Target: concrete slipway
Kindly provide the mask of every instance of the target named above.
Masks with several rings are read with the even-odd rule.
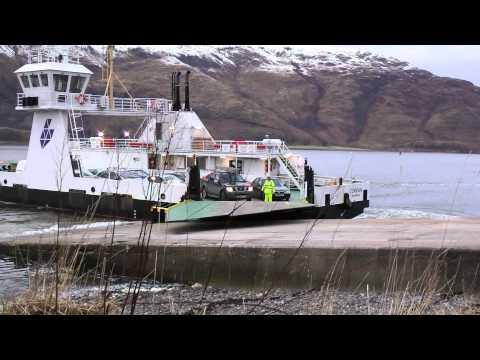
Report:
[[[477,273],[480,265],[480,220],[475,218],[456,218],[447,220],[414,219],[404,220],[363,219],[355,220],[307,220],[273,221],[266,225],[258,221],[249,223],[232,221],[226,227],[224,222],[202,222],[153,224],[146,261],[145,272],[157,271],[157,278],[166,281],[204,282],[210,277],[212,284],[237,286],[262,287],[269,286],[318,287],[325,284],[326,279],[335,280],[338,286],[350,288],[369,283],[371,287],[383,287],[395,272],[398,286],[408,281],[412,282],[432,273],[441,281],[455,280],[454,287],[461,291],[478,289]],[[114,247],[116,272],[129,275],[136,274],[141,249],[138,245],[141,222],[116,226]],[[61,243],[65,245],[82,245],[87,249],[90,257],[98,256],[100,247],[104,255],[111,241],[111,232],[103,228],[61,232]],[[1,239],[0,246],[4,248],[29,250],[30,256],[34,257],[32,249],[48,250],[55,244],[56,232],[37,235]]]

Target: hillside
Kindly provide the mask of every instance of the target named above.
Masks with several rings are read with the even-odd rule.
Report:
[[[291,144],[357,147],[375,149],[401,149],[480,152],[480,88],[466,81],[436,76],[424,70],[413,68],[404,62],[367,53],[334,53],[285,47],[237,46],[166,46],[162,47],[123,48],[116,56],[116,71],[134,97],[170,96],[170,72],[191,70],[191,98],[192,106],[216,138],[262,138],[266,133],[286,140]],[[24,47],[0,46],[0,140],[11,139],[11,129],[29,130],[30,116],[14,111],[15,93],[20,89],[12,72],[25,61]],[[100,69],[97,65],[101,58],[99,46],[87,47],[82,48],[88,67],[95,72],[89,91],[103,94],[104,84],[100,80]],[[121,127],[104,120],[101,125],[113,131],[120,131]],[[117,96],[124,96],[121,87],[117,86]]]

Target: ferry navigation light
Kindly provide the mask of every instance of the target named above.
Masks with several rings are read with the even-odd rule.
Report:
[[[124,131],[124,137],[126,138],[130,137],[130,135],[129,131]]]
[[[98,136],[100,137],[104,137],[104,131],[98,131]]]

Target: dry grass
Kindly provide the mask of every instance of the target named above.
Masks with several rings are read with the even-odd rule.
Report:
[[[54,298],[48,297],[42,297],[37,295],[27,294],[16,299],[12,302],[8,303],[3,306],[3,314],[8,315],[101,315],[105,314],[104,302],[102,298],[98,298],[98,302],[90,303],[73,301],[70,299],[60,299],[57,304]],[[107,314],[115,313],[118,307],[115,303],[107,302]]]
[[[118,313],[119,306],[108,299],[104,292],[99,290],[95,298],[90,298],[88,302],[80,301],[72,298],[71,294],[73,289],[84,286],[93,281],[103,284],[107,281],[105,275],[105,270],[103,266],[101,272],[95,271],[82,271],[84,260],[84,250],[79,246],[74,247],[61,247],[56,249],[47,263],[28,272],[28,288],[23,294],[3,304],[0,308],[0,313],[15,315],[45,315],[49,314],[68,315],[85,315]]]

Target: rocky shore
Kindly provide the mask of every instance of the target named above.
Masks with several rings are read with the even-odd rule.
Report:
[[[432,294],[410,294],[403,292],[386,293],[372,292],[365,289],[354,291],[340,291],[329,289],[274,289],[270,291],[263,289],[218,288],[209,286],[205,289],[202,284],[187,285],[183,284],[167,284],[157,285],[150,283],[142,285],[137,299],[134,314],[139,315],[323,315],[377,315],[480,314],[480,301],[478,297],[459,293],[455,294],[436,293]],[[126,314],[131,314],[133,286],[128,297],[129,283],[123,283],[110,286],[107,292],[107,298],[111,305],[109,313],[114,314]],[[95,287],[87,287],[62,294],[72,301],[84,304],[97,303],[103,298],[102,289]]]

